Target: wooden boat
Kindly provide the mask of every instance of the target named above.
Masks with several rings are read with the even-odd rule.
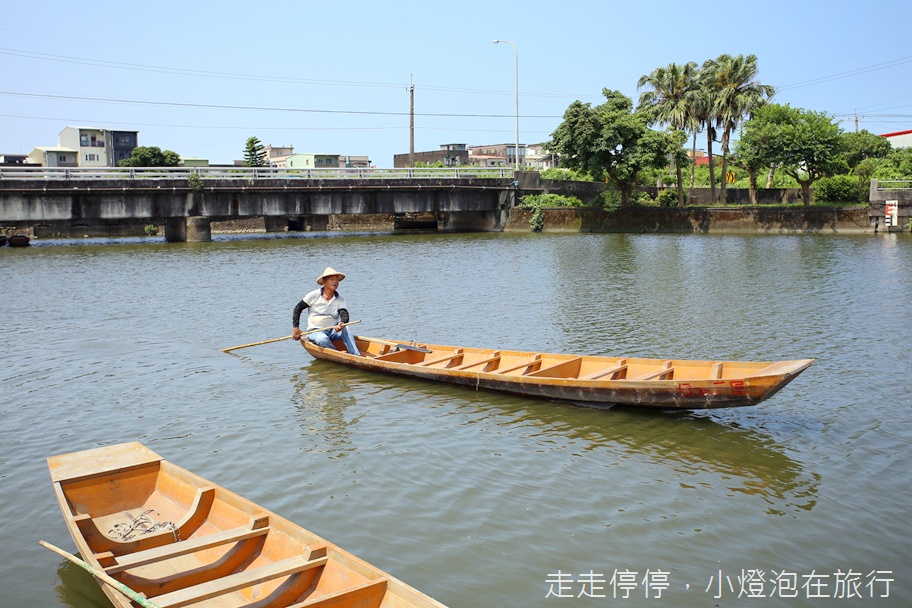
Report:
[[[27,235],[21,234],[8,235],[7,240],[9,247],[23,247],[28,246],[30,242],[30,239]]]
[[[6,235],[0,234],[0,247],[4,246],[7,244],[8,238]]]
[[[316,535],[231,492],[165,460],[139,443],[127,443],[48,458],[48,463],[56,495],[69,530],[84,561],[144,596],[161,608],[193,607],[326,608],[332,607],[423,608],[444,606],[431,598]],[[135,605],[114,587],[102,583],[103,590],[117,608],[127,608]]]
[[[306,350],[316,358],[367,370],[454,384],[475,389],[484,389],[565,401],[589,407],[604,408],[619,404],[666,409],[695,409],[733,407],[754,405],[772,396],[813,363],[812,359],[771,362],[758,362],[683,360],[556,354],[413,343],[356,336],[356,342],[363,356],[349,355],[341,341],[335,344],[335,349],[320,347],[307,340],[301,341]]]

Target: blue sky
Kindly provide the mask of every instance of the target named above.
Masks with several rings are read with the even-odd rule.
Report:
[[[702,62],[724,53],[757,55],[761,81],[778,88],[774,101],[834,115],[848,131],[858,127],[879,134],[912,129],[912,3],[907,0],[855,2],[684,3],[659,1],[472,2],[231,2],[0,2],[0,153],[27,153],[37,146],[56,145],[59,132],[67,125],[139,130],[139,143],[225,164],[242,157],[245,140],[254,135],[267,145],[294,145],[295,151],[369,156],[376,167],[392,167],[393,155],[409,151],[409,83],[415,86],[415,151],[431,150],[449,142],[476,145],[511,142],[515,139],[515,65],[513,48],[491,42],[500,38],[515,43],[519,60],[520,139],[524,144],[546,141],[574,99],[600,104],[602,88],[617,89],[637,101],[637,78],[669,63]]]

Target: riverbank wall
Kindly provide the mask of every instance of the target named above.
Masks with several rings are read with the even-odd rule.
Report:
[[[625,207],[610,211],[587,207],[542,208],[542,232],[587,233],[729,233],[752,234],[821,233],[873,233],[887,230],[876,215],[872,215],[870,207],[731,207],[719,208],[697,207],[673,208]],[[503,231],[520,232],[532,230],[531,222],[534,211],[529,209],[511,209]]]

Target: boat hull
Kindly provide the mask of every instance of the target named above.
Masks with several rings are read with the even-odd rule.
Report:
[[[607,408],[619,405],[667,409],[699,409],[737,407],[756,405],[779,391],[812,363],[811,359],[777,362],[749,362],[674,360],[546,354],[521,351],[509,351],[428,344],[411,345],[405,342],[357,336],[356,340],[364,356],[355,356],[348,353],[340,342],[335,349],[322,348],[306,340],[301,343],[309,353],[316,358],[364,370],[451,384],[477,390],[488,390],[568,402],[588,407]]]
[[[48,458],[48,463],[56,495],[67,526],[83,560],[163,608],[203,605],[214,608],[238,608],[244,606],[284,608],[373,606],[379,608],[442,608],[443,605],[388,574],[301,527],[205,479],[167,461],[139,443],[127,443]],[[100,586],[116,608],[134,606],[127,597],[104,583]]]

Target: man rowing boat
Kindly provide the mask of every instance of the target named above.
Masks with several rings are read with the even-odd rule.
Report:
[[[339,284],[345,277],[344,273],[339,272],[328,266],[316,281],[321,287],[307,294],[298,303],[293,312],[293,339],[300,340],[304,334],[299,327],[301,314],[304,309],[308,309],[307,327],[309,332],[313,330],[326,330],[310,333],[307,337],[310,341],[323,348],[333,348],[332,342],[341,338],[350,354],[360,355],[354,339],[345,324],[349,322],[349,315],[345,300],[337,290]]]

